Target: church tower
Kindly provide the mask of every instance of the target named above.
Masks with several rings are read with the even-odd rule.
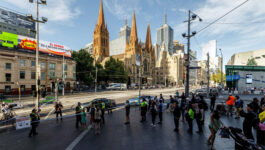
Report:
[[[97,25],[96,23],[95,28],[93,36],[93,55],[95,63],[100,63],[105,59],[103,58],[109,57],[109,33],[107,27],[106,23],[105,25],[104,14],[102,0],[100,2],[100,6],[98,20]]]

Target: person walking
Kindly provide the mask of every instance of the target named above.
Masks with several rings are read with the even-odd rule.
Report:
[[[141,113],[141,118],[142,116],[141,122],[142,122],[146,121],[146,117],[147,107],[147,103],[145,99],[143,97],[143,100],[140,105]]]
[[[211,99],[210,104],[210,109],[212,113],[215,107],[216,96],[212,91],[211,89],[210,96],[210,101]]]
[[[176,97],[179,98],[179,93],[177,89],[176,92]]]
[[[162,101],[164,104],[164,99],[162,94],[160,94],[160,96],[159,100],[163,100]]]
[[[100,130],[101,118],[101,113],[99,105],[96,109],[95,114],[94,127],[94,131],[95,135],[96,135],[100,134]]]
[[[252,103],[251,103],[247,105],[247,113],[242,110],[240,113],[241,116],[245,118],[243,122],[243,130],[244,134],[248,139],[252,139],[254,140],[253,134],[252,131],[252,127],[255,126],[255,122],[256,114],[253,110],[254,107]]]
[[[228,109],[227,116],[230,116],[228,115],[232,116],[233,114],[233,108],[235,101],[235,97],[231,95],[233,94],[230,93],[228,98],[227,98],[226,102]]]
[[[33,109],[31,114],[30,115],[31,125],[31,129],[29,133],[29,137],[32,137],[33,134],[33,136],[38,135],[38,132],[37,134],[36,129],[39,124],[40,117],[39,116],[38,111],[37,113],[36,109]]]
[[[96,110],[95,105],[93,102],[90,109],[90,124],[93,125],[94,125],[95,113]]]
[[[237,94],[235,104],[236,111],[236,115],[235,119],[239,119],[240,117],[240,113],[243,108],[244,103],[240,98]]]
[[[163,114],[163,103],[161,99],[159,102],[158,108],[159,120],[158,124],[162,124]]]
[[[260,112],[264,111],[262,110],[262,106],[265,105],[265,93],[264,95],[261,99],[260,104]],[[265,88],[264,89],[265,91]]]
[[[178,105],[178,101],[175,101],[174,104],[174,108],[173,112],[174,120],[175,127],[174,131],[177,132],[179,131],[179,121],[181,114],[181,110]]]
[[[187,110],[188,111],[186,115],[186,119],[188,123],[189,127],[188,132],[191,133],[193,132],[193,123],[194,115],[194,111],[192,107],[192,104],[189,104]]]
[[[221,120],[220,121],[220,116],[218,111],[216,110],[214,110],[211,116],[209,125],[209,129],[211,133],[211,134],[208,139],[207,141],[209,145],[210,144],[211,145],[211,149],[214,150],[215,150],[214,145],[214,143],[217,131],[223,126],[224,127],[225,127]]]
[[[112,115],[112,101],[110,100],[108,100],[107,111],[108,109],[108,114],[110,114],[111,113]]]
[[[202,104],[200,103],[198,104],[197,105],[195,109],[195,117],[198,128],[198,131],[195,132],[199,133],[202,133],[202,127],[203,115],[203,111],[202,113],[203,109]]]
[[[125,124],[130,124],[130,116],[129,118],[130,114],[130,107],[129,100],[126,100],[125,109],[126,120]]]
[[[87,108],[83,108],[81,114],[81,126],[84,128],[88,127],[86,125],[86,114],[85,109]]]
[[[103,101],[101,101],[101,119],[103,126],[105,123],[105,117],[104,119],[105,111],[105,102]]]
[[[259,129],[257,129],[257,143],[263,145],[265,145],[265,139],[264,141],[265,137],[265,104],[263,104],[262,109],[262,111],[260,111],[259,118]]]
[[[260,108],[259,104],[259,100],[257,98],[253,98],[253,101],[251,103],[253,107],[253,112],[256,114],[258,114]]]
[[[151,114],[152,118],[152,122],[151,126],[154,127],[156,126],[155,123],[157,112],[157,106],[155,102],[156,101],[152,101],[150,109]]]
[[[183,92],[181,98],[180,108],[181,110],[182,120],[184,123],[185,112],[187,104],[186,99],[184,92]]]
[[[61,102],[56,102],[55,109],[56,116],[56,120],[58,120],[58,116],[60,115],[60,119],[62,120],[62,110],[63,106]]]
[[[75,109],[76,113],[76,128],[79,128],[79,124],[81,124],[81,113],[82,109],[81,104],[79,101],[78,104]]]

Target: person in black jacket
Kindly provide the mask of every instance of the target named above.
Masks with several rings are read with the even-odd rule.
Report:
[[[242,110],[240,113],[241,116],[245,118],[243,122],[243,130],[244,134],[248,139],[252,139],[254,140],[252,132],[252,128],[255,124],[255,120],[256,116],[255,112],[253,112],[253,109],[254,107],[252,103],[251,103],[247,105],[247,113]]]
[[[211,98],[210,104],[210,108],[211,112],[213,112],[215,107],[216,96],[212,91],[211,89],[210,94],[210,100]]]
[[[36,109],[33,109],[31,114],[30,115],[31,125],[31,129],[29,135],[30,138],[32,135],[38,135],[38,132],[37,134],[36,129],[39,124],[40,117],[39,116],[38,111],[37,113]]]
[[[179,106],[178,105],[178,101],[175,101],[174,104],[174,109],[173,113],[174,119],[175,127],[174,131],[177,132],[179,131],[179,121],[181,114],[181,110]]]

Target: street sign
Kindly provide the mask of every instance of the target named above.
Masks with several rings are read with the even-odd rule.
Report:
[[[189,67],[189,69],[201,69],[201,67]]]

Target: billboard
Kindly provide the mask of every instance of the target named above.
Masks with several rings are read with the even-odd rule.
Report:
[[[33,30],[35,31],[35,22],[30,21],[26,16],[10,11],[2,8],[0,8],[0,22],[9,24],[15,26],[21,27]]]
[[[6,32],[1,32],[0,35],[0,45],[4,47],[13,48],[17,46],[18,44],[18,35]]]

